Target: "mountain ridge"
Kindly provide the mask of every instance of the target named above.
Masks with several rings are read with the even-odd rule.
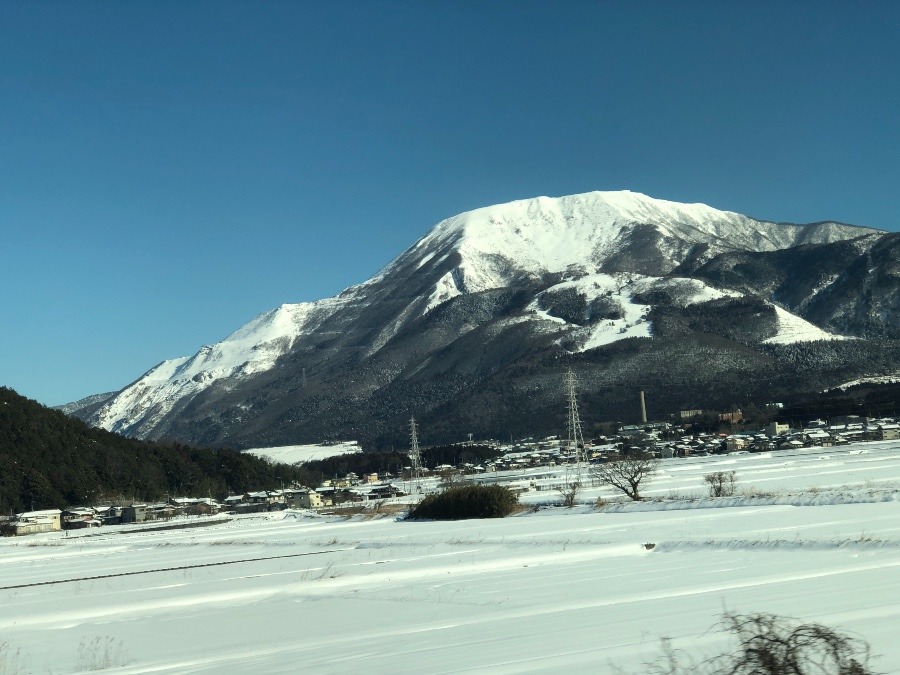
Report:
[[[186,357],[164,361],[99,407],[75,412],[97,426],[144,438],[174,437],[192,442],[251,444],[262,442],[251,433],[261,419],[284,430],[265,434],[281,440],[321,440],[304,434],[372,435],[367,427],[382,428],[388,400],[412,413],[414,400],[424,398],[425,410],[446,410],[455,396],[477,389],[522,358],[543,371],[552,360],[601,351],[622,340],[658,339],[660,326],[696,341],[698,321],[687,318],[691,307],[714,301],[741,314],[747,337],[721,328],[729,340],[755,344],[778,338],[781,323],[791,324],[795,339],[834,339],[857,324],[835,321],[822,326],[766,287],[772,280],[748,273],[748,263],[788,270],[812,246],[837,256],[849,246],[865,257],[889,234],[875,229],[824,221],[814,224],[778,224],[698,204],[679,204],[628,191],[587,193],[558,198],[540,197],[475,209],[443,220],[371,278],[332,297],[308,303],[286,304],[257,316],[223,340]],[[764,304],[751,311],[738,302],[741,296],[759,297]],[[312,423],[313,416],[336,413],[337,421]],[[435,365],[442,360],[457,365],[458,373]]]

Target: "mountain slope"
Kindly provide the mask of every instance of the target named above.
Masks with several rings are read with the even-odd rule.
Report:
[[[616,414],[630,394],[610,395],[609,386],[639,381],[680,390],[683,400],[666,393],[669,405],[698,406],[698,396],[711,401],[751,395],[772,387],[765,369],[793,367],[778,344],[853,335],[859,324],[836,317],[859,314],[849,300],[834,318],[814,299],[823,293],[822,279],[845,280],[847,298],[860,272],[849,263],[863,256],[884,271],[877,303],[884,325],[896,319],[896,281],[891,234],[832,222],[798,225],[767,222],[697,204],[677,204],[629,192],[596,192],[554,199],[543,197],[478,209],[444,220],[371,279],[327,300],[280,307],[260,316],[219,343],[204,347],[192,357],[163,362],[97,408],[75,412],[98,426],[145,438],[175,438],[213,444],[266,445],[351,437],[386,445],[402,438],[404,422],[412,413],[445,430],[431,440],[451,440],[469,432],[504,432],[530,424],[556,432],[560,369],[574,361],[584,370],[585,394]],[[802,277],[801,268],[817,260],[820,250],[834,251],[829,263]],[[706,353],[714,356],[703,377],[695,371]],[[833,377],[856,371],[842,360]]]
[[[743,292],[768,297],[790,311],[826,329],[863,337],[900,338],[900,324],[895,320],[900,313],[900,233],[864,235],[850,240],[824,244],[806,245],[766,254],[747,252],[722,254],[691,271],[693,276],[714,284],[725,285]]]

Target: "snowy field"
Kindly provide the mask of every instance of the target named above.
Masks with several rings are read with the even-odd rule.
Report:
[[[774,613],[826,624],[865,636],[877,655],[876,670],[900,673],[900,491],[900,442],[887,442],[793,453],[664,460],[660,476],[645,491],[655,501],[594,510],[598,488],[580,494],[587,503],[573,509],[536,506],[554,496],[549,492],[528,492],[522,500],[536,507],[508,519],[443,523],[398,521],[393,517],[344,519],[293,512],[252,515],[188,530],[151,531],[107,529],[0,539],[0,673],[62,673],[103,670],[126,673],[300,672],[344,673],[555,672],[575,673],[644,672],[643,663],[658,656],[660,636],[673,637],[676,647],[698,654],[723,648],[724,636],[710,629],[724,611]],[[702,475],[713,470],[736,470],[742,495],[727,501],[700,499]]]
[[[361,453],[362,451],[357,441],[346,441],[328,445],[318,444],[285,446],[249,449],[242,451],[273,463],[294,464],[303,463],[335,456],[347,454]]]

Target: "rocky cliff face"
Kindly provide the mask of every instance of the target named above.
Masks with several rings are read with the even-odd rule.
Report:
[[[443,221],[371,279],[330,299],[281,307],[259,316],[224,340],[187,357],[163,362],[115,395],[73,412],[99,426],[144,438],[176,438],[187,442],[249,446],[352,437],[377,446],[403,442],[405,421],[413,414],[422,419],[427,441],[454,440],[467,434],[552,433],[562,425],[562,369],[574,363],[581,374],[583,397],[597,407],[594,419],[628,418],[637,389],[645,389],[659,408],[693,408],[761,396],[781,396],[870,368],[871,353],[882,354],[882,368],[893,369],[898,320],[898,236],[832,222],[799,225],[768,223],[698,204],[676,204],[629,192],[597,192],[554,199],[544,197],[479,209]],[[826,367],[805,372],[788,346],[815,340],[831,345]]]

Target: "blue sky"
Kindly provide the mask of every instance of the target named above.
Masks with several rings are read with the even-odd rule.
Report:
[[[665,199],[704,203],[766,219],[800,222],[830,219],[898,231],[896,200],[900,179],[900,2],[377,2],[208,2],[132,0],[128,2],[0,2],[0,382],[44,403],[57,404],[124,386],[163,359],[191,354],[275,305],[324,298],[369,277],[443,218],[479,206],[539,195],[555,196],[599,189],[630,189]]]

